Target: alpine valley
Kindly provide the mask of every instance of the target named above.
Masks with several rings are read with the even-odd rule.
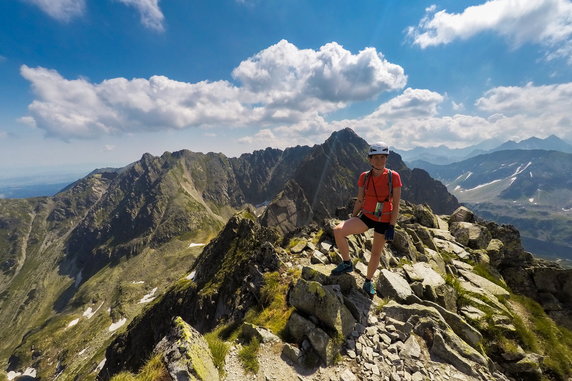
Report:
[[[401,212],[394,241],[386,246],[376,278],[377,295],[371,300],[360,291],[366,264],[370,257],[371,233],[350,238],[356,272],[335,277],[328,274],[341,259],[333,242],[332,227],[349,213],[359,174],[369,168],[366,158],[369,144],[348,128],[334,133],[321,145],[257,151],[234,159],[216,153],[167,152],[158,158],[148,154],[125,168],[96,170],[51,197],[0,200],[0,366],[0,379],[83,380],[295,380],[570,380],[572,368],[572,271],[524,251],[518,229],[485,220],[465,207],[423,169],[409,169],[396,152],[391,154],[387,166],[399,172],[403,182]],[[486,177],[473,167],[471,176],[453,177],[464,190],[509,177],[509,185],[497,190],[496,198],[522,204],[527,209],[538,201],[537,187],[547,193],[546,209],[564,201],[571,182],[556,172],[570,173],[570,154],[531,150],[513,165],[517,151],[500,151],[495,165],[498,175]],[[510,155],[505,168],[497,165],[504,155]]]
[[[448,190],[462,202],[482,217],[502,223],[511,224],[517,227],[522,235],[525,248],[545,257],[562,260],[564,265],[572,266],[572,180],[569,175],[572,171],[572,154],[553,150],[526,149],[529,145],[520,146],[506,143],[499,150],[447,165],[437,165],[422,161],[414,161],[409,164],[427,170],[432,176],[446,184]],[[521,148],[507,150],[502,148],[517,146]]]

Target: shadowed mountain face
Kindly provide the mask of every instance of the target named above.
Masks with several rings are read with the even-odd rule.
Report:
[[[357,178],[362,171],[368,170],[367,155],[368,144],[350,129],[335,132],[325,143],[311,147],[295,147],[284,150],[268,149],[232,158],[213,153],[203,154],[185,150],[156,157],[146,154],[138,161],[124,168],[97,170],[52,197],[16,200],[0,200],[0,360],[5,362],[13,353],[10,363],[13,368],[42,352],[38,365],[50,377],[62,370],[58,363],[66,364],[66,372],[75,372],[80,363],[74,362],[72,354],[86,349],[84,356],[98,358],[97,346],[87,350],[88,342],[103,344],[109,341],[118,322],[133,319],[145,305],[144,296],[163,290],[170,282],[186,275],[201,249],[193,243],[206,243],[220,231],[230,216],[245,205],[269,202],[284,190],[297,195],[297,200],[307,211],[307,218],[299,220],[295,226],[334,215],[335,210],[357,194]],[[388,166],[400,172],[404,183],[403,199],[427,203],[438,213],[451,212],[458,204],[439,182],[432,179],[423,171],[410,171],[396,154],[391,154]],[[91,318],[92,311],[100,311],[96,317]]]

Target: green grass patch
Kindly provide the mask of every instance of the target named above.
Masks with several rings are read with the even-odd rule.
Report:
[[[545,374],[550,375],[556,379],[567,380],[572,374],[572,331],[558,325],[549,317],[538,303],[527,297],[520,295],[512,295],[512,299],[520,305],[527,315],[522,319],[515,315],[515,325],[518,334],[525,349],[539,353],[545,356],[542,366]]]
[[[312,238],[311,242],[315,245],[317,246],[320,240],[324,233],[324,230],[322,229],[320,229]]]
[[[171,378],[165,365],[162,359],[162,355],[155,355],[146,363],[136,375],[129,372],[122,372],[114,376],[110,381],[170,381]]]
[[[255,374],[259,371],[258,352],[260,347],[260,343],[256,337],[253,337],[249,343],[241,349],[238,353],[238,357],[244,369],[247,373],[251,373]]]
[[[443,259],[446,264],[452,264],[453,259],[458,259],[458,256],[452,253],[445,251],[440,251],[439,253]]]
[[[378,316],[381,313],[385,305],[389,303],[390,299],[389,297],[385,297],[385,298],[380,299],[380,301],[375,307],[375,312]]]
[[[289,250],[298,244],[303,242],[307,242],[307,240],[303,238],[298,237],[294,237],[292,238],[291,238],[287,245],[286,249]]]
[[[509,288],[507,284],[503,280],[492,274],[491,269],[489,265],[484,263],[478,263],[473,266],[473,272],[482,277],[485,278],[490,281],[503,288],[508,290]]]
[[[268,329],[275,334],[283,337],[285,328],[288,320],[294,308],[289,306],[287,302],[286,297],[289,286],[293,280],[290,276],[283,278],[279,272],[273,272],[264,274],[264,284],[260,292],[259,306],[248,311],[245,317],[245,321]]]
[[[219,372],[219,375],[224,376],[224,371],[225,359],[228,353],[229,349],[229,345],[223,340],[221,336],[224,331],[225,327],[221,326],[211,332],[206,334],[205,337],[212,355],[214,364]]]

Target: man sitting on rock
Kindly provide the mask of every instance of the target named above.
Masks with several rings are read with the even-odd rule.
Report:
[[[394,228],[398,217],[402,183],[398,173],[385,167],[387,162],[389,151],[388,145],[381,141],[370,146],[368,157],[372,170],[360,174],[358,182],[358,194],[351,218],[340,223],[334,229],[334,233],[336,244],[344,260],[332,271],[331,275],[340,275],[354,270],[349,254],[349,248],[346,236],[362,233],[374,227],[374,236],[371,255],[371,259],[368,264],[367,274],[363,289],[371,299],[375,294],[375,287],[371,281],[379,264],[381,253],[386,241],[394,240]]]

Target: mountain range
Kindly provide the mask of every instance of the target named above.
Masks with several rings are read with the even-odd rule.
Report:
[[[420,161],[435,164],[444,165],[465,160],[483,154],[506,150],[553,150],[568,153],[572,153],[572,145],[554,135],[552,135],[544,139],[533,137],[517,142],[510,140],[499,145],[497,139],[492,139],[484,141],[478,144],[459,149],[452,149],[444,145],[436,147],[416,147],[410,150],[396,150],[410,167],[416,167],[423,168],[416,162]]]
[[[268,149],[232,158],[213,153],[202,154],[184,150],[155,157],[147,153],[138,161],[123,168],[97,170],[67,187],[53,197],[0,199],[0,360],[11,370],[33,363],[42,377],[49,379],[60,375],[62,379],[85,373],[94,361],[101,361],[101,355],[117,330],[137,315],[173,282],[183,277],[201,252],[203,246],[217,235],[236,211],[246,206],[268,205],[261,218],[278,227],[282,234],[288,234],[306,224],[333,217],[338,207],[345,206],[356,193],[357,178],[361,172],[368,169],[367,158],[368,144],[348,128],[335,133],[322,144],[311,147],[298,146],[284,150]],[[409,170],[397,154],[391,153],[388,166],[400,172],[404,185],[402,198],[415,203],[425,203],[438,213],[450,213],[460,205],[442,184],[420,169]],[[305,213],[289,209],[292,202],[305,206]]]
[[[552,257],[558,257],[572,260],[572,181],[569,175],[572,171],[572,154],[557,151],[517,149],[497,151],[446,165],[437,165],[426,162],[417,161],[413,164],[426,170],[434,177],[445,183],[448,188],[459,200],[468,205],[481,216],[502,223],[509,223],[517,226],[523,235],[525,246],[536,253]],[[506,144],[502,147],[512,146]]]

